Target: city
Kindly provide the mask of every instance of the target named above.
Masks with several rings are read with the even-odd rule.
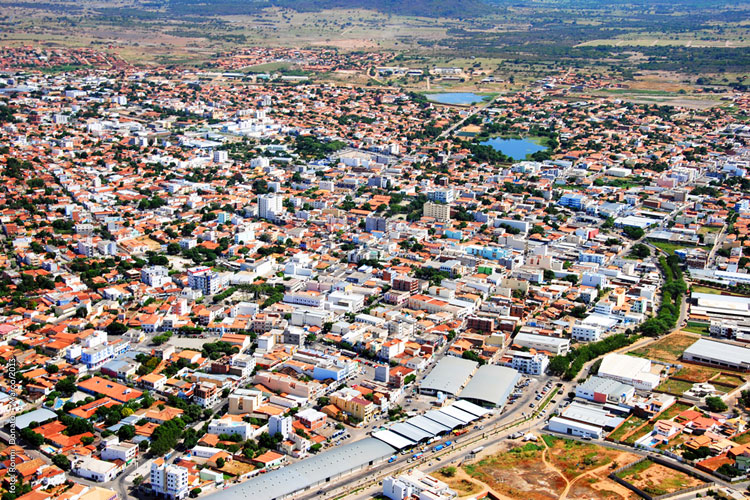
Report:
[[[219,53],[209,67],[135,65],[111,52],[91,48],[60,51],[7,45],[0,48],[1,273],[0,335],[0,490],[3,500],[118,500],[154,498],[261,499],[640,498],[746,497],[750,480],[750,347],[750,94],[747,89],[727,89],[717,106],[674,105],[617,97],[630,83],[621,73],[601,74],[563,67],[548,76],[517,83],[500,71],[478,70],[476,65],[426,67],[404,63],[390,52],[252,47]],[[337,71],[368,76],[364,86],[327,79]],[[413,80],[409,87],[383,83],[394,76]],[[276,71],[271,65],[290,62],[301,71]]]

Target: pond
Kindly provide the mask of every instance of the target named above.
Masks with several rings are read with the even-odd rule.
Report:
[[[508,156],[516,160],[523,160],[529,155],[539,151],[543,151],[548,149],[528,138],[518,139],[495,137],[481,142],[482,145],[488,145]]]
[[[444,93],[426,94],[425,96],[428,100],[442,104],[465,105],[469,105],[484,101],[487,96],[485,96],[469,92],[454,92],[450,93]]]

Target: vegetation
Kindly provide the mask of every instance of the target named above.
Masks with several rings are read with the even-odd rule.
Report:
[[[662,335],[667,333],[676,327],[679,318],[681,307],[682,297],[688,289],[683,279],[682,271],[679,265],[679,261],[676,256],[672,255],[667,258],[659,257],[659,266],[664,274],[665,280],[661,290],[662,294],[662,301],[656,317],[650,318],[642,323],[639,327],[639,331],[644,335],[654,337]]]
[[[551,359],[549,365],[549,371],[555,375],[561,375],[566,380],[573,380],[587,362],[592,360],[607,353],[629,345],[636,341],[639,337],[635,335],[616,334],[600,341],[594,342],[571,349],[569,353],[563,356],[556,356]]]

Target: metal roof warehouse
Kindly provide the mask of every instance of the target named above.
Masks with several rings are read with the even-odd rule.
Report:
[[[519,372],[515,369],[493,365],[485,365],[480,367],[475,375],[460,394],[460,398],[466,400],[482,405],[488,406],[503,407],[514,388],[520,377]]]
[[[374,438],[366,438],[350,444],[340,446],[285,467],[277,469],[239,484],[207,496],[212,500],[273,500],[280,499],[306,489],[328,482],[343,474],[366,468],[394,453],[394,448],[382,441]]]
[[[420,393],[436,394],[440,392],[455,396],[459,393],[473,373],[476,371],[478,365],[476,362],[453,356],[446,356],[439,361],[433,369],[423,380],[420,385]]]

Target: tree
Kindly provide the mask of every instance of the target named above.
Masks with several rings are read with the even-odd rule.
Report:
[[[553,271],[546,269],[543,272],[543,276],[545,281],[550,281],[554,279],[555,278],[555,274]]]
[[[116,321],[111,322],[106,328],[106,330],[109,335],[121,335],[127,332],[128,328],[127,326],[123,324]]]
[[[52,463],[64,471],[68,471],[70,468],[70,460],[66,456],[61,454],[57,454],[52,457]]]
[[[225,465],[225,459],[221,457],[218,457],[216,461],[216,467],[219,469],[223,468]]]
[[[440,468],[440,473],[446,477],[454,477],[457,471],[456,467],[452,466],[448,466],[441,469]]]
[[[651,252],[648,246],[641,243],[633,245],[630,251],[630,255],[634,257],[643,259],[649,256]]]
[[[630,239],[637,240],[641,238],[645,235],[645,232],[641,227],[627,226],[622,230]]]
[[[66,397],[72,396],[76,389],[76,381],[74,376],[67,376],[66,378],[61,380],[57,382],[55,386],[55,390],[61,394]]]
[[[716,396],[710,396],[705,398],[705,402],[710,411],[715,412],[719,412],[726,411],[728,407],[720,397]]]
[[[134,438],[136,434],[135,426],[130,425],[124,425],[119,428],[117,432],[118,438],[122,441],[127,441]]]

